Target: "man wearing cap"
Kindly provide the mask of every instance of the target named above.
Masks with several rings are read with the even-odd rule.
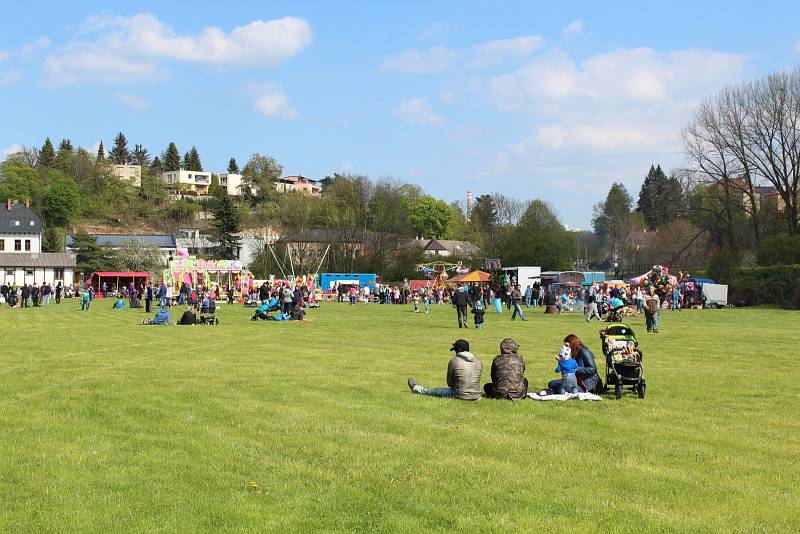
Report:
[[[450,360],[447,372],[447,388],[441,388],[427,389],[417,384],[413,378],[408,378],[408,385],[413,393],[438,397],[452,397],[463,400],[479,400],[481,396],[480,382],[483,365],[480,359],[469,352],[469,343],[465,340],[459,338],[452,346],[450,350],[456,352],[456,356]]]
[[[500,354],[493,359],[491,370],[491,377],[492,381],[484,386],[485,396],[492,398],[514,400],[523,399],[527,395],[528,381],[524,378],[525,366],[523,358],[517,354],[518,345],[513,339],[507,338],[500,343]]]

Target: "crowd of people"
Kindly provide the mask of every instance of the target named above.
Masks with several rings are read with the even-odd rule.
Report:
[[[66,288],[59,282],[53,287],[49,282],[45,282],[40,285],[34,284],[24,284],[20,286],[3,283],[0,287],[0,305],[6,305],[10,307],[19,307],[23,308],[32,307],[48,307],[51,301],[61,302],[62,298],[72,298],[74,295],[74,290],[70,287]]]
[[[413,393],[437,397],[443,397],[474,401],[484,397],[495,399],[520,400],[529,395],[529,381],[525,376],[526,368],[525,361],[519,353],[519,345],[513,339],[507,338],[500,343],[499,350],[500,354],[493,359],[490,374],[490,381],[481,387],[483,364],[480,358],[471,352],[468,340],[457,339],[449,350],[456,353],[448,363],[445,387],[427,388],[417,383],[413,376],[407,379],[408,386]],[[600,393],[603,387],[602,381],[598,373],[594,355],[575,334],[567,335],[555,358],[557,364],[554,372],[561,377],[547,381],[547,387],[538,391],[535,395],[542,396],[559,394]]]

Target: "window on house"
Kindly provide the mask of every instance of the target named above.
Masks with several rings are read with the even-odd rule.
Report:
[[[18,239],[14,241],[14,250],[17,251],[21,251],[22,249],[22,245],[21,240]]]
[[[28,276],[33,277],[34,275],[34,270],[32,269],[25,269],[25,276],[28,277]]]
[[[30,220],[29,223],[30,226],[34,226],[35,225],[35,221],[34,220]]]
[[[30,251],[31,249],[31,240],[27,239],[25,241],[25,251]]]
[[[6,276],[13,276],[14,274],[14,270],[12,269],[7,269],[5,270]]]
[[[12,220],[11,223],[12,226],[20,226],[20,221],[18,220]]]
[[[5,241],[4,239],[0,239],[0,251],[4,251],[5,249]]]
[[[64,276],[64,269],[62,268],[58,268],[54,269],[54,278],[57,279],[63,280]]]

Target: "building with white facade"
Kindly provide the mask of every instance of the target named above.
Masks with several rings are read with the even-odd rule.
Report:
[[[182,169],[172,171],[166,171],[162,173],[162,179],[169,188],[177,192],[184,194],[193,194],[199,196],[204,196],[208,194],[208,189],[211,182],[211,173],[203,171],[193,171]]]
[[[240,196],[242,193],[242,175],[233,173],[218,174],[220,186],[226,190],[228,195],[235,196]]]
[[[141,187],[142,169],[140,165],[125,165],[113,164],[111,166],[111,170],[114,176],[121,181],[130,181],[134,186]]]
[[[9,199],[0,209],[0,281],[8,285],[17,286],[28,284],[49,282],[54,285],[60,282],[64,285],[72,285],[76,259],[73,254],[53,253],[41,253],[43,226],[40,218],[30,207],[28,201],[22,203]]]
[[[42,222],[38,215],[30,208],[29,201],[22,203],[9,199],[0,213],[0,253],[6,252],[19,253],[40,253],[43,228]]]
[[[288,176],[280,179],[275,182],[276,191],[282,192],[299,191],[315,196],[321,196],[321,187],[318,181],[298,175],[296,176]]]

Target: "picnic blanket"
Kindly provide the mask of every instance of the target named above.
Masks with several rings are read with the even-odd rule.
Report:
[[[591,393],[561,394],[540,395],[537,393],[530,392],[526,395],[535,401],[563,401],[570,400],[593,401],[600,401],[603,399],[599,396]]]

